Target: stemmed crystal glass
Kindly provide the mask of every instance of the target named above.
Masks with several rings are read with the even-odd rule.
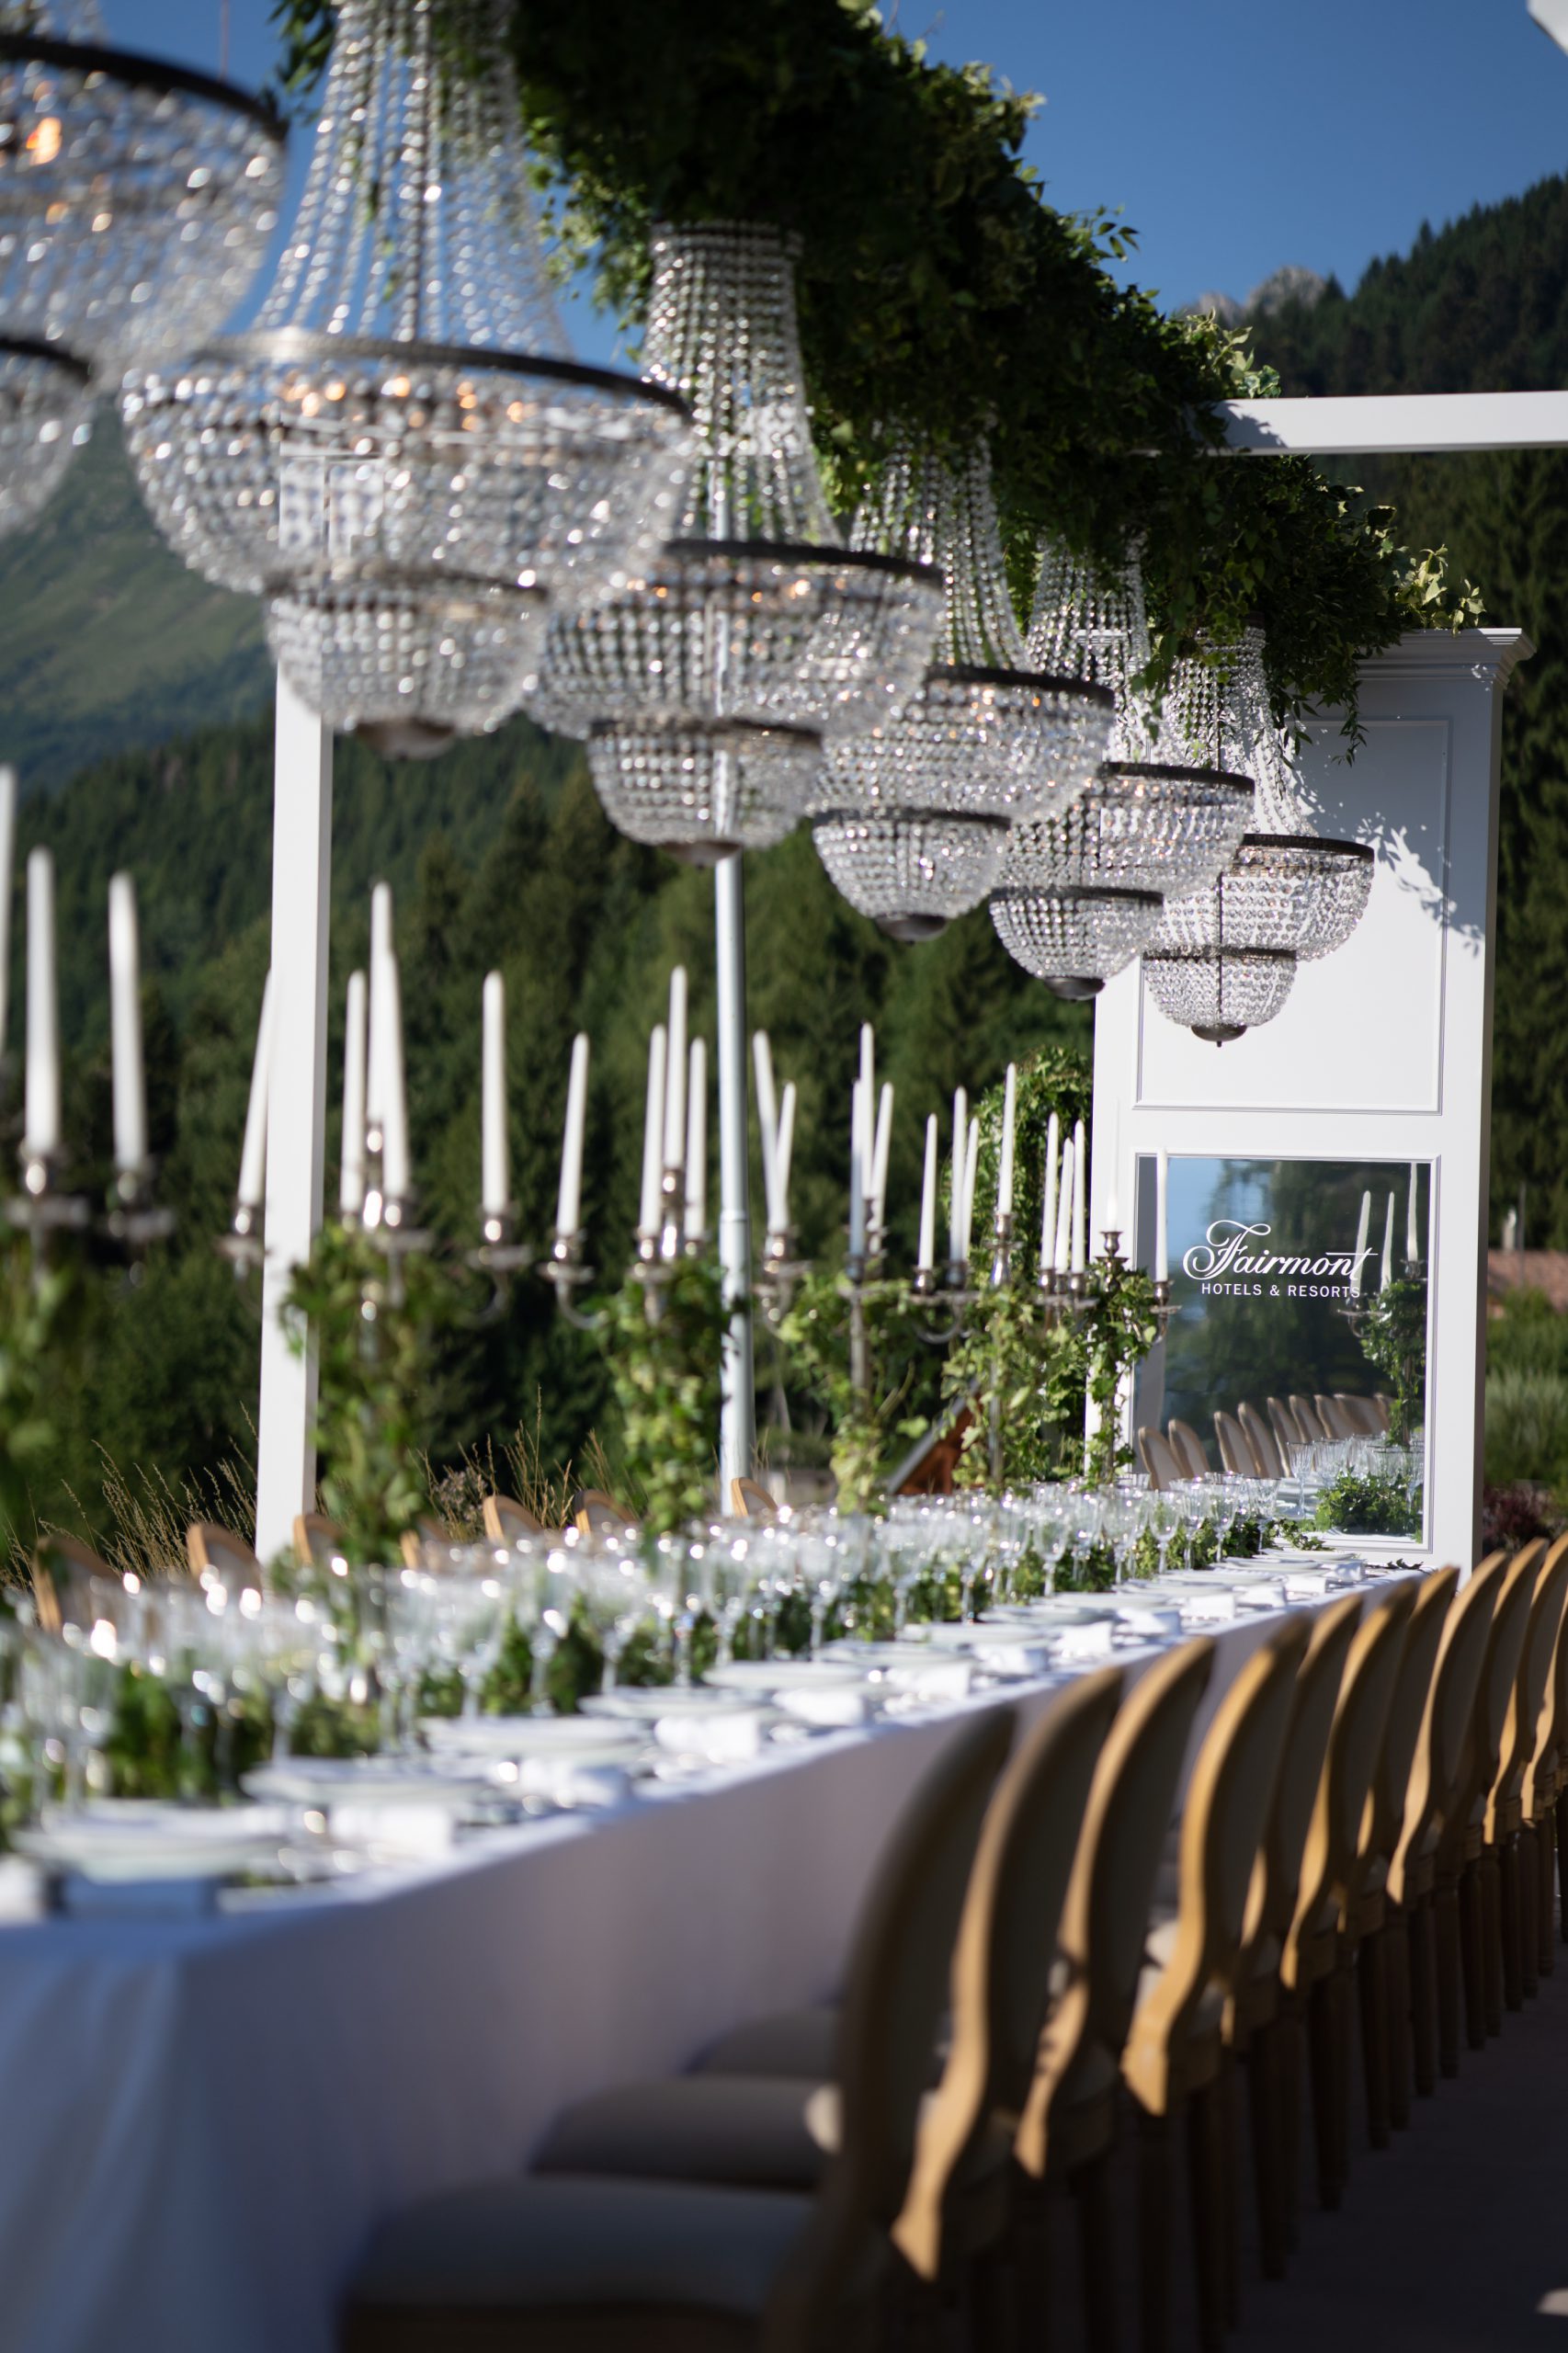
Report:
[[[1153,1536],[1158,1553],[1158,1573],[1162,1577],[1166,1574],[1168,1551],[1184,1526],[1184,1516],[1178,1500],[1170,1491],[1157,1490],[1150,1494],[1145,1523]]]
[[[1119,1590],[1127,1581],[1132,1556],[1142,1524],[1141,1507],[1132,1498],[1113,1493],[1104,1498],[1101,1512],[1101,1533],[1110,1546],[1113,1559],[1115,1587]]]
[[[652,1610],[648,1576],[637,1552],[611,1535],[593,1544],[578,1546],[574,1563],[579,1598],[589,1626],[597,1638],[604,1660],[601,1688],[608,1691],[617,1688],[621,1659],[637,1629],[647,1621]]]
[[[436,1656],[458,1673],[463,1689],[462,1717],[471,1721],[479,1715],[483,1687],[498,1660],[509,1618],[502,1581],[494,1576],[447,1574],[431,1579]]]
[[[1102,1491],[1082,1485],[1075,1485],[1069,1490],[1074,1556],[1085,1565],[1102,1532],[1107,1498]]]

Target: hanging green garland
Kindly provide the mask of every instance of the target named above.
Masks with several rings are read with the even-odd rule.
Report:
[[[593,263],[602,293],[628,323],[642,315],[649,225],[655,220],[761,220],[798,235],[801,329],[820,444],[847,503],[891,420],[950,447],[989,433],[1018,590],[1027,591],[1039,532],[1046,524],[1105,556],[1141,535],[1163,661],[1202,627],[1227,637],[1256,612],[1267,630],[1271,683],[1281,716],[1314,702],[1355,710],[1357,664],[1411,627],[1458,626],[1477,616],[1473,592],[1448,585],[1441,552],[1416,558],[1398,547],[1393,518],[1300,459],[1215,460],[1214,403],[1278,390],[1238,337],[1207,318],[1163,316],[1146,293],[1110,276],[1131,240],[1108,217],[1074,218],[1051,210],[1019,151],[1038,103],[976,65],[947,67],[888,28],[866,0],[664,0],[652,18],[643,0],[514,0],[508,22],[528,131],[567,261]],[[297,92],[312,86],[330,46],[333,0],[281,0],[285,82]],[[483,58],[481,0],[436,0],[438,32],[460,66]]]

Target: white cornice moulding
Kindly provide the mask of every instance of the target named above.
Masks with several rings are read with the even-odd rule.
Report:
[[[1365,659],[1359,666],[1363,678],[1415,674],[1429,677],[1489,677],[1494,685],[1505,685],[1517,664],[1531,658],[1537,648],[1524,631],[1515,628],[1478,628],[1457,632],[1432,631],[1408,632],[1385,651]]]
[[[1568,391],[1278,398],[1216,404],[1226,428],[1227,445],[1218,454],[1351,456],[1475,451],[1568,446]]]

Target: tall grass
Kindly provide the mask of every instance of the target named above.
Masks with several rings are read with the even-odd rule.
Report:
[[[1568,1375],[1553,1370],[1506,1369],[1490,1372],[1485,1386],[1485,1475],[1488,1484],[1502,1486],[1524,1481],[1555,1485],[1568,1480]]]

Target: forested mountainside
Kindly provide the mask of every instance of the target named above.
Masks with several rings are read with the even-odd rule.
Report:
[[[1484,594],[1489,622],[1523,627],[1538,650],[1516,673],[1505,705],[1492,1143],[1493,1239],[1524,1182],[1528,1241],[1539,1247],[1568,1243],[1568,451],[1407,459],[1351,470],[1369,490],[1395,502],[1407,545],[1443,545]],[[1313,302],[1289,302],[1251,319],[1256,350],[1295,394],[1547,389],[1568,384],[1568,178],[1555,177],[1501,205],[1478,209],[1437,233],[1424,231],[1411,254],[1374,262],[1350,294],[1331,281]]]

